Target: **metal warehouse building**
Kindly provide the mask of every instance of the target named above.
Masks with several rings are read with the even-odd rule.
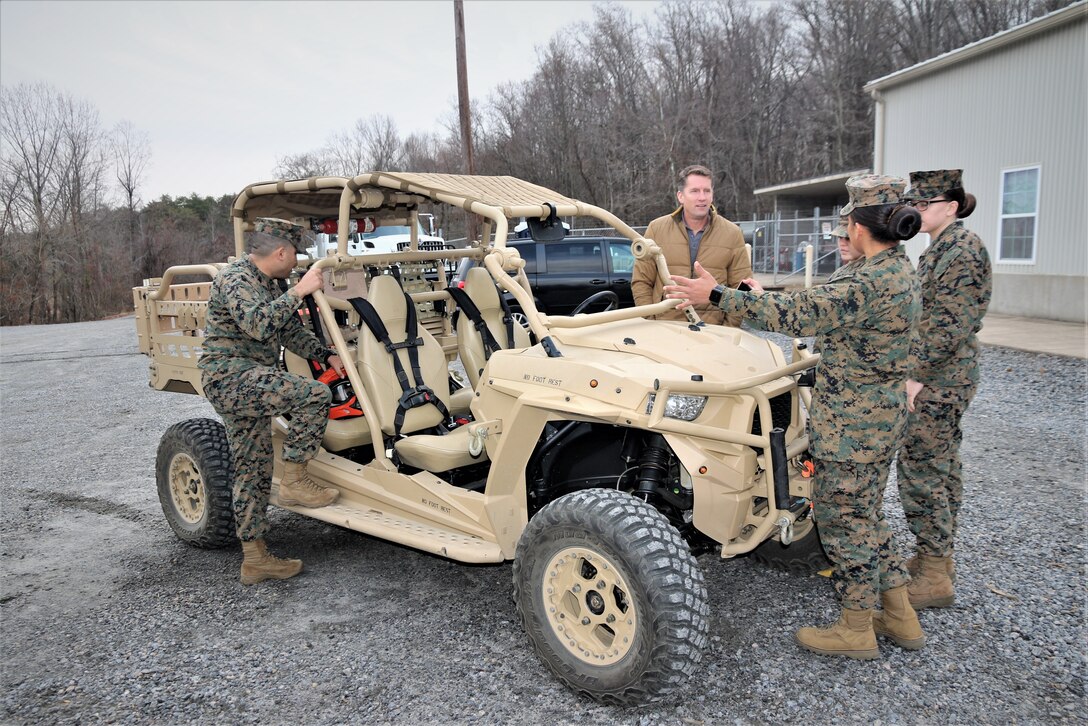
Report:
[[[977,208],[964,224],[981,236],[991,254],[994,276],[992,312],[1086,323],[1086,285],[1088,281],[1088,143],[1088,43],[1088,2],[1080,2],[1022,25],[881,78],[864,86],[876,101],[874,164],[876,172],[905,176],[912,170],[963,168],[965,189],[977,196]],[[915,262],[929,241],[923,236],[908,244],[908,251]]]

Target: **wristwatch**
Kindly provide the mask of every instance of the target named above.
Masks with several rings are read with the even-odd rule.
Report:
[[[709,292],[709,299],[710,303],[717,307],[720,307],[721,302],[725,289],[724,285],[717,285]]]

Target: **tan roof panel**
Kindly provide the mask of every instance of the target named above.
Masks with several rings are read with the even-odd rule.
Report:
[[[417,195],[469,209],[473,203],[499,209],[509,218],[537,214],[545,203],[554,204],[560,216],[581,215],[587,205],[541,186],[509,176],[491,176],[396,172],[367,172],[350,179],[339,177],[316,177],[308,179],[259,183],[248,186],[236,199],[234,205],[235,213],[251,220],[260,217],[337,216],[342,191],[345,186],[354,186],[361,190],[378,189]],[[384,208],[407,203],[403,197],[394,201],[387,199]]]
[[[516,207],[537,206],[550,202],[558,207],[562,206],[578,208],[583,203],[541,186],[509,176],[474,176],[431,173],[377,172],[354,177],[356,181],[387,188],[394,188],[405,192],[420,193],[433,198],[444,196],[459,199],[461,207],[475,201],[488,206],[511,210]],[[508,216],[519,216],[508,212]]]

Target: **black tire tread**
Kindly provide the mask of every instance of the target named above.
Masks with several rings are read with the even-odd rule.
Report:
[[[519,542],[513,567],[515,600],[521,620],[539,656],[553,674],[574,690],[603,703],[624,706],[638,705],[659,700],[686,682],[700,663],[708,641],[709,609],[704,577],[685,540],[660,512],[648,504],[624,492],[604,489],[590,489],[570,494],[551,502],[533,517]],[[534,584],[523,582],[529,570],[530,548],[538,536],[559,526],[574,527],[598,534],[603,541],[613,545],[622,543],[635,561],[623,563],[634,568],[625,575],[645,584],[651,611],[640,615],[652,619],[654,626],[653,644],[648,667],[637,680],[615,690],[595,691],[586,688],[550,658],[548,650],[533,637],[534,615],[528,606],[533,600],[522,591]]]
[[[813,574],[832,566],[821,544],[817,528],[813,526],[809,533],[787,546],[782,545],[777,539],[769,539],[756,548],[751,555],[754,560],[775,570],[801,576]]]
[[[208,549],[221,548],[237,542],[232,504],[233,460],[225,429],[220,421],[208,417],[184,420],[168,428],[161,438],[156,457],[156,474],[159,497],[166,519],[178,538],[195,547]],[[163,489],[167,466],[174,455],[182,452],[188,453],[194,460],[205,484],[208,516],[204,525],[194,532],[186,528],[175,519],[168,492]]]

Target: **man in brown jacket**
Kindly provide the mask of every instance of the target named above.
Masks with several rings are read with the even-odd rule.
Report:
[[[712,204],[713,194],[712,174],[706,166],[692,165],[680,171],[677,198],[681,206],[672,213],[652,220],[644,236],[656,242],[662,251],[671,275],[693,277],[695,260],[721,284],[734,289],[744,278],[751,277],[751,266],[741,231],[738,226],[718,214]],[[636,262],[632,277],[632,292],[636,306],[652,304],[663,300],[663,282],[658,278],[656,264],[652,259],[643,259]],[[725,314],[721,309],[711,305],[700,305],[695,308],[703,321],[739,327],[742,317],[740,313]],[[685,320],[683,311],[676,310],[658,315],[656,319]]]

